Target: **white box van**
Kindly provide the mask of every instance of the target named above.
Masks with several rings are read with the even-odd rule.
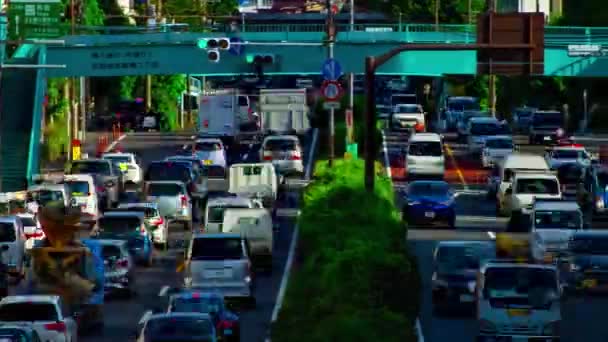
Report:
[[[440,135],[433,133],[418,133],[410,136],[406,158],[406,169],[408,178],[419,176],[434,176],[443,178],[445,170],[445,160],[443,152],[443,146]]]
[[[226,209],[224,215],[222,233],[240,234],[247,241],[252,261],[256,267],[262,267],[268,269],[272,269],[273,242],[273,225],[271,216],[268,210],[261,208],[256,209]]]
[[[539,173],[549,172],[550,169],[545,159],[541,156],[530,154],[526,154],[514,153],[506,157],[500,166],[498,173],[498,177],[500,178],[496,193],[497,204],[497,213],[503,215],[509,215],[510,211],[504,205],[507,200],[507,197],[511,198],[511,193],[507,194],[507,189],[510,189],[514,175],[518,171],[533,171]]]

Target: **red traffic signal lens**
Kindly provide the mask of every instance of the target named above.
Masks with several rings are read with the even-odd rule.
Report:
[[[216,51],[209,51],[208,54],[208,59],[211,61],[215,61],[219,60],[219,53]]]
[[[268,64],[272,64],[273,62],[273,57],[269,55],[267,55],[263,57],[263,63]]]

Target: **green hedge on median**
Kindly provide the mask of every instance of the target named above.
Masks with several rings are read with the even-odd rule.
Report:
[[[318,162],[315,172],[315,181],[305,190],[299,221],[300,238],[298,246],[298,260],[292,271],[283,306],[277,321],[272,328],[272,342],[381,341],[409,342],[416,341],[413,322],[418,313],[420,304],[420,283],[415,262],[408,252],[405,239],[406,231],[394,203],[394,194],[390,180],[384,176],[376,175],[376,193],[366,193],[363,184],[363,160],[348,161],[338,159],[330,170],[324,162]],[[378,167],[378,175],[383,172]]]

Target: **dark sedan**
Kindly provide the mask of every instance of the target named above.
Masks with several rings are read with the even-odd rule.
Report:
[[[446,181],[431,181],[421,180],[412,182],[409,184],[404,194],[404,203],[402,214],[404,219],[412,224],[445,224],[450,228],[454,228],[456,216],[455,211],[455,195]]]
[[[571,255],[569,261],[570,272],[567,284],[567,289],[569,293],[581,291],[584,292],[606,292],[608,289],[608,231],[590,230],[577,232],[573,235],[569,244],[569,248]]]
[[[469,308],[474,308],[477,272],[484,261],[495,258],[496,252],[493,243],[480,241],[443,241],[439,242],[434,252],[434,272],[432,276],[432,293],[433,309],[436,314],[442,314],[450,309]]]

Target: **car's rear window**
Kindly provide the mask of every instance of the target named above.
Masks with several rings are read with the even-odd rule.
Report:
[[[104,233],[114,233],[119,234],[128,233],[132,232],[136,230],[140,227],[140,220],[135,217],[101,217],[98,224],[101,230],[102,229]]]
[[[175,196],[181,193],[182,189],[182,186],[178,184],[164,183],[151,183],[148,186],[147,194],[153,196]]]
[[[111,175],[111,167],[109,163],[100,161],[96,162],[89,161],[87,162],[74,162],[71,167],[71,174],[94,174]]]
[[[243,252],[240,238],[197,238],[193,240],[192,252],[191,256],[193,260],[216,260],[239,259],[243,257]]]
[[[88,196],[90,192],[89,185],[89,183],[85,181],[69,181],[65,182],[68,187],[69,190],[73,196]]]
[[[221,150],[221,146],[219,143],[215,142],[197,142],[194,147],[195,151],[216,151]]]
[[[430,156],[437,157],[442,156],[442,151],[440,142],[434,142],[413,142],[409,145],[408,154],[414,156]]]
[[[211,321],[207,319],[203,319],[186,317],[171,317],[169,318],[163,318],[150,320],[146,325],[145,331],[147,336],[153,337],[166,336],[191,336],[189,337],[212,335],[213,329]]]
[[[104,259],[110,259],[112,258],[117,259],[121,257],[121,252],[120,247],[113,245],[106,245],[104,246],[103,247],[102,254]]]
[[[151,181],[166,181],[170,180],[188,182],[190,179],[190,173],[189,169],[186,164],[188,162],[170,162],[166,163],[155,163],[150,165],[146,173],[146,180]]]
[[[118,164],[121,163],[131,163],[131,157],[129,156],[104,156],[103,158],[111,161],[114,163]]]
[[[226,209],[231,208],[237,208],[244,209],[248,208],[248,206],[242,205],[239,206],[235,205],[231,205],[229,206],[211,206],[209,207],[208,220],[209,223],[222,223],[224,218],[224,213]]]
[[[57,321],[58,315],[55,305],[46,303],[34,303],[29,302],[25,303],[13,303],[2,305],[0,307],[0,321],[8,322],[27,321],[25,322],[40,321]]]
[[[36,223],[33,218],[29,217],[20,217],[21,220],[24,226],[29,227],[36,226]]]
[[[0,223],[0,242],[14,242],[16,238],[15,229],[13,223],[1,222]]]
[[[296,150],[297,146],[297,144],[294,140],[286,139],[283,140],[279,139],[273,139],[265,142],[264,146],[264,150],[275,151],[289,151]]]

